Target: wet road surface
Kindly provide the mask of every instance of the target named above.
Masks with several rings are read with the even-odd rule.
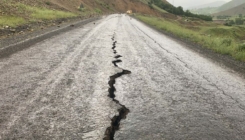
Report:
[[[245,139],[245,80],[235,72],[208,59],[190,50],[181,44],[159,33],[139,22],[124,15],[112,15],[102,19],[95,24],[91,23],[72,31],[51,38],[1,60],[0,62],[0,139],[70,139],[99,140],[103,139],[128,140],[147,140],[151,139],[158,140],[172,139],[181,140],[186,139],[221,140],[232,139],[241,140]]]

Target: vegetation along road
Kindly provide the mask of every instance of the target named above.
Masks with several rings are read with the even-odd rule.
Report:
[[[125,15],[114,14],[103,18],[95,22],[89,23],[81,27],[45,40],[13,54],[0,60],[0,139],[50,139],[119,140],[153,140],[173,139],[177,140],[190,139],[198,139],[209,140],[213,139],[224,140],[243,140],[245,136],[245,79],[239,74],[227,67],[220,65],[205,57],[191,50],[184,45],[154,30],[142,23]]]

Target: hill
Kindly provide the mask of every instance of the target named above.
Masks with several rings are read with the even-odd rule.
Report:
[[[217,12],[217,7],[206,7],[208,8],[194,9],[189,10],[193,13],[198,14],[211,15],[212,15],[212,14]]]
[[[160,15],[156,10],[152,9],[146,4],[143,3],[139,0],[0,0],[0,27],[6,26],[10,26],[15,27],[19,25],[24,25],[22,24],[33,22],[37,22],[49,20],[54,20],[62,18],[67,18],[81,16],[83,17],[95,15],[95,14],[110,13],[120,12],[124,13],[129,9],[135,12],[152,15]]]
[[[243,0],[233,0],[221,6],[216,10],[219,12],[224,11],[230,9],[231,9],[245,3],[245,1]]]
[[[115,13],[126,13],[127,10],[131,10],[138,13],[156,16],[161,16],[163,12],[160,12],[154,8],[150,8],[149,5],[144,3],[140,0],[0,0],[0,38],[4,38],[8,36],[27,33],[28,32],[32,32],[36,30],[41,30],[50,26],[55,26],[60,27],[58,24],[65,22],[71,22],[71,20],[75,20],[84,19],[100,15]]]
[[[225,4],[227,2],[223,1],[215,1],[217,2],[207,3],[209,4],[200,5],[192,7],[187,8],[189,9],[199,9],[208,8],[215,7],[219,7]]]
[[[245,3],[245,1],[243,0],[233,0],[231,1],[226,3],[218,7],[213,7],[215,6],[211,7],[212,6],[204,8],[191,9],[191,12],[198,14],[203,14],[210,15],[210,14],[215,16],[219,15],[223,15],[223,11],[227,11],[224,13],[228,15],[233,15],[243,10],[238,7]],[[237,7],[241,10],[236,10],[235,7]],[[217,4],[220,4],[218,3],[212,3],[217,6]],[[227,13],[230,12],[232,13]],[[235,12],[236,11],[238,12]]]
[[[104,12],[120,12],[124,13],[128,10],[133,10],[131,11],[136,12],[146,14],[154,15],[158,15],[160,14],[156,11],[152,9],[146,4],[142,2],[139,0],[82,0],[83,3],[92,9],[96,7],[98,10],[98,8],[102,10]]]
[[[245,3],[243,4],[242,4],[233,8],[220,12],[213,14],[213,16],[224,16],[222,15],[232,16],[241,14],[245,15]]]

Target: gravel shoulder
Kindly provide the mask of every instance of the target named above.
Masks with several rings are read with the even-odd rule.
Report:
[[[0,58],[8,57],[10,55],[17,52],[29,47],[39,42],[52,37],[68,31],[73,30],[77,28],[81,27],[86,24],[106,17],[107,16],[103,16],[99,17],[95,17],[87,19],[78,19],[74,21],[67,22],[61,23],[57,25],[49,27],[43,29],[39,29],[33,32],[31,32],[23,34],[11,36],[7,38],[3,39],[0,39]]]

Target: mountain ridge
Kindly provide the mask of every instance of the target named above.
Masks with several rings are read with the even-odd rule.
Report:
[[[230,9],[231,9],[245,3],[245,0],[233,0],[229,2],[228,2],[225,4],[221,6],[216,10],[219,12],[224,11]]]
[[[218,7],[223,5],[227,2],[223,1],[218,1],[214,2],[201,5],[194,6],[187,8],[190,9],[199,9],[211,7]]]
[[[240,5],[227,10],[212,14],[214,15],[212,16],[224,16],[224,15],[228,16],[232,16],[241,14],[245,15],[245,3],[244,3]]]

